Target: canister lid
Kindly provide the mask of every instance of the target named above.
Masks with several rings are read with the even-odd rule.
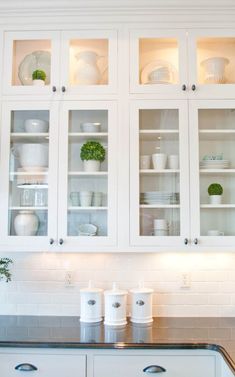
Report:
[[[118,289],[116,282],[115,284],[114,282],[111,290],[108,290],[103,293],[106,295],[127,295],[128,292],[126,290],[122,290]]]
[[[82,288],[81,287],[80,292],[91,293],[101,293],[103,290],[99,288],[93,287],[93,284],[91,280],[90,280],[88,284],[88,287],[84,288]]]
[[[154,291],[153,289],[145,287],[144,285],[144,281],[142,280],[140,280],[138,286],[138,288],[136,288],[130,289],[130,293],[141,294],[153,293]]]

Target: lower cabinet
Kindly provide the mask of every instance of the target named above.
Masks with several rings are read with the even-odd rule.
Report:
[[[219,352],[207,350],[173,349],[168,349],[164,350],[158,349],[99,349],[98,343],[96,349],[56,348],[14,348],[0,347],[0,377],[14,377],[26,375],[36,377],[144,377],[158,375],[164,377],[231,377],[235,375],[223,358]]]
[[[143,355],[135,356],[95,356],[94,361],[94,377],[110,377],[110,371],[112,371],[112,377],[141,377],[157,374],[166,377],[200,377],[204,376],[209,377],[216,377],[215,371],[216,367],[215,362],[215,357],[211,356],[189,356],[185,355],[179,356],[174,356],[173,354],[168,356],[141,356]]]
[[[40,349],[36,353],[16,353],[12,350],[9,350],[7,354],[0,354],[0,373],[1,377],[11,377],[22,376],[26,374],[30,377],[32,375],[35,377],[86,377],[86,355],[68,354],[57,353],[54,349],[54,353],[52,354]]]

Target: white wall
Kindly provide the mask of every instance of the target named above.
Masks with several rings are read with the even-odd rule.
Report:
[[[30,254],[12,254],[6,255],[14,258],[13,277],[12,282],[7,284],[3,282],[0,283],[0,314],[49,315],[79,315],[79,288],[86,286],[89,279],[93,279],[97,286],[107,289],[111,287],[112,280],[118,282],[120,287],[128,289],[136,286],[139,279],[144,279],[147,286],[154,288],[154,316],[235,316],[235,254],[221,253],[214,254],[179,253],[155,254],[52,254],[48,253]],[[75,270],[75,287],[66,288],[64,284],[65,270]],[[191,289],[180,289],[180,277],[182,272],[191,272]]]

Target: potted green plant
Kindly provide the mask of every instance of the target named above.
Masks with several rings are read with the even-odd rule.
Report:
[[[46,73],[42,70],[35,70],[32,74],[33,85],[41,86],[45,85],[46,75]]]
[[[84,167],[84,171],[94,172],[95,171],[99,171],[101,162],[103,162],[105,158],[105,150],[103,146],[99,142],[95,141],[88,141],[82,145],[80,155],[82,162],[83,160]]]
[[[208,188],[208,192],[210,200],[210,204],[221,204],[221,200],[223,192],[223,187],[218,183],[211,183]]]
[[[9,269],[9,265],[13,263],[13,261],[11,259],[7,258],[0,258],[0,280],[5,279],[6,283],[7,282],[11,281],[11,273]]]

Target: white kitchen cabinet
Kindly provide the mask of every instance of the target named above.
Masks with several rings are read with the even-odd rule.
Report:
[[[4,75],[4,82],[3,93],[7,95],[23,94],[32,95],[49,95],[55,97],[57,93],[66,96],[66,94],[96,94],[115,93],[117,84],[117,34],[116,30],[87,30],[65,31],[41,31],[32,30],[28,31],[10,31],[5,32]],[[34,86],[32,82],[32,74],[35,69],[44,70],[47,76],[44,86]],[[91,81],[86,83],[79,81],[78,70],[82,63],[84,65],[83,69],[85,74],[89,76]],[[84,56],[84,52],[93,53],[89,55]],[[79,55],[83,52],[83,56]]]
[[[116,241],[116,182],[117,178],[116,161],[116,104],[111,101],[81,101],[75,102],[69,101],[60,106],[58,101],[49,102],[35,101],[29,103],[9,101],[3,104],[2,124],[6,126],[2,129],[1,148],[1,169],[2,173],[1,198],[1,210],[2,215],[0,230],[2,243],[11,249],[24,248],[34,250],[67,250],[74,247],[75,251],[81,246],[87,246],[94,249],[100,246],[115,245]],[[105,149],[106,155],[99,171],[95,172],[85,172],[80,156],[80,151],[83,144],[90,140],[100,142]],[[44,132],[28,132],[26,123],[33,118],[47,123],[48,129]],[[92,199],[86,207],[79,199],[80,191],[93,193],[99,192],[101,197],[100,203],[96,204]],[[78,227],[82,224],[92,224],[98,228],[94,237],[80,235]],[[83,132],[82,125],[88,122],[99,123],[99,132],[88,133]],[[25,216],[33,216],[37,218],[38,224],[36,231],[28,232],[30,225],[26,225]],[[17,221],[22,214],[21,229],[17,229]],[[38,148],[43,148],[39,158],[36,155]],[[38,166],[34,166],[33,160],[40,162]],[[44,162],[47,152],[49,157]]]
[[[53,377],[51,376],[62,377],[66,376],[73,377],[86,377],[86,355],[66,354],[62,354],[58,352],[50,353],[46,352],[42,350],[38,350],[37,353],[31,353],[31,354],[23,352],[21,353],[16,353],[12,351],[6,354],[0,354],[1,372],[1,377],[15,377],[25,373],[32,374],[37,377]]]
[[[167,95],[170,98],[188,98],[192,99],[197,98],[234,98],[235,80],[234,72],[235,62],[235,29],[198,29],[164,30],[154,29],[150,30],[146,29],[131,30],[130,37],[130,47],[131,51],[130,60],[130,70],[131,74],[130,83],[130,92],[148,94],[153,93],[160,98]]]
[[[23,368],[33,369],[32,374],[36,376],[50,377],[55,375],[59,377],[65,376],[90,377],[106,377],[110,376],[111,370],[114,377],[138,377],[158,373],[167,377],[199,377],[203,376],[210,377],[229,377],[235,375],[232,371],[221,355],[217,352],[204,349],[199,350],[181,349],[144,349],[144,345],[142,349],[111,349],[107,350],[95,348],[78,349],[72,348],[68,349],[60,348],[56,349],[50,348],[26,348],[14,347],[10,349],[5,346],[0,349],[1,377],[12,377],[24,373],[14,369],[21,364],[25,364]]]
[[[132,194],[130,198],[130,210],[132,214],[132,219],[130,224],[131,238],[132,245],[187,246],[190,232],[189,215],[189,185],[188,146],[189,140],[188,136],[187,105],[186,101],[143,100],[131,102],[130,141],[130,153],[132,157],[130,168],[130,189]],[[162,167],[157,162],[155,167],[151,158],[152,154],[164,154],[163,158],[168,159]],[[141,156],[147,156],[150,160],[147,166],[142,165]],[[165,221],[165,228],[161,223],[159,230],[154,219]],[[175,164],[169,164],[171,156],[175,158]]]

